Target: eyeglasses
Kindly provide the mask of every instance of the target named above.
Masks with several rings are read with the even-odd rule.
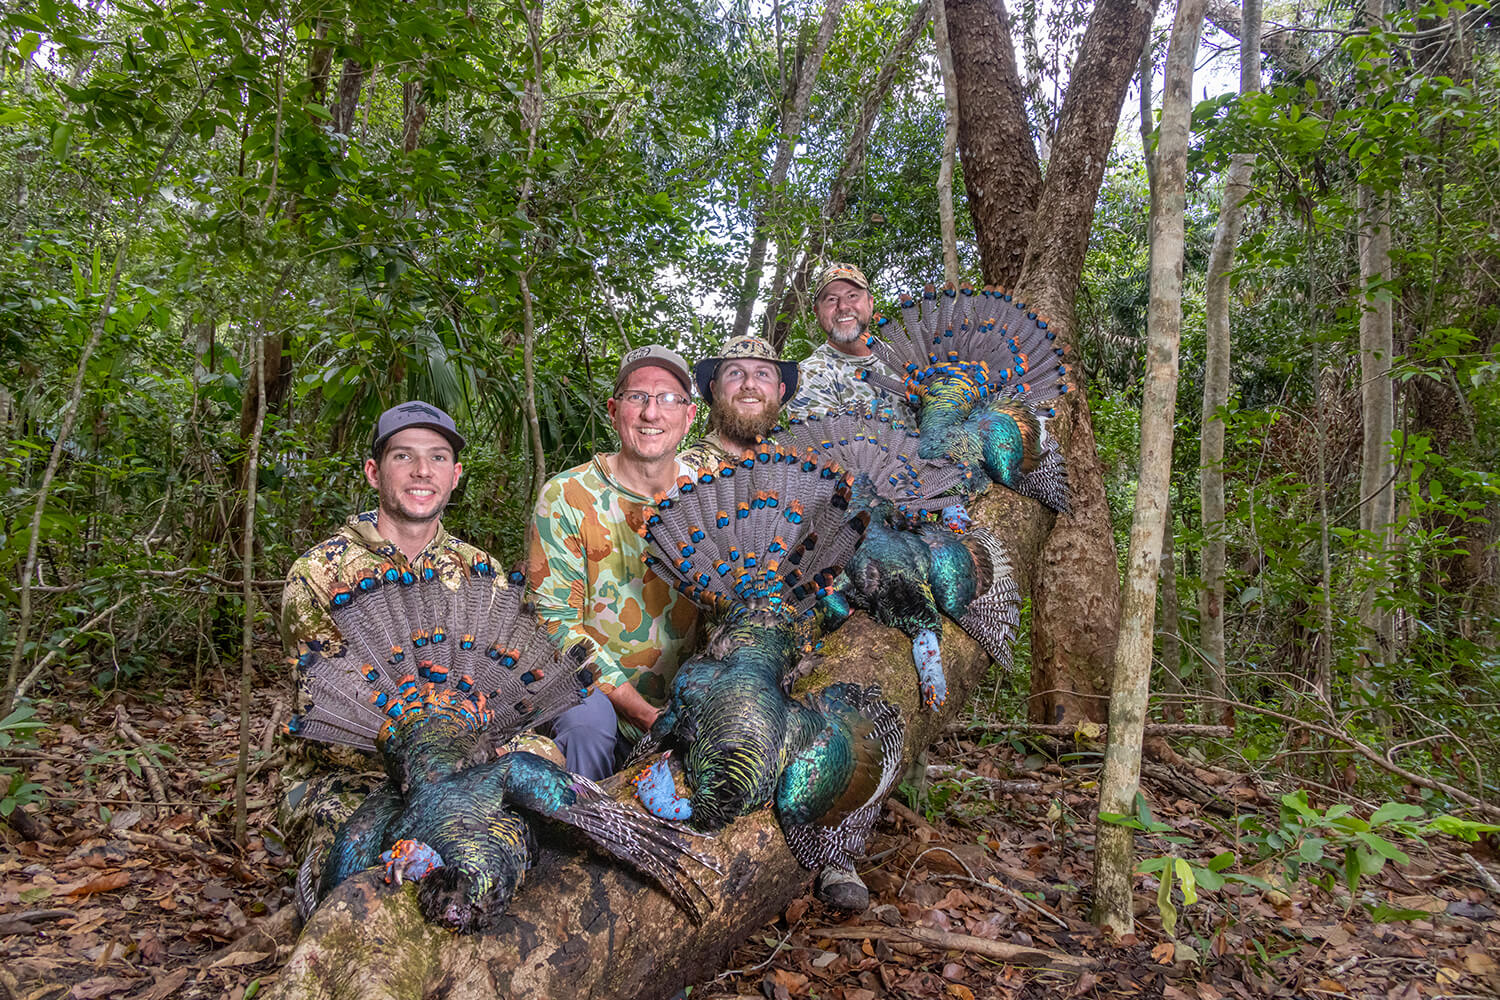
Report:
[[[653,394],[639,391],[617,393],[614,398],[638,408],[644,409],[653,398],[663,410],[673,410],[687,405],[692,401],[688,395],[676,392],[665,392]]]

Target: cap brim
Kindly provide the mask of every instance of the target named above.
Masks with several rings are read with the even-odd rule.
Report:
[[[694,365],[694,377],[701,396],[708,405],[713,406],[713,398],[711,384],[719,366],[727,359],[715,357],[702,359]],[[780,402],[783,406],[794,396],[799,379],[799,367],[796,361],[774,361],[780,370],[780,380],[784,386]],[[734,360],[747,360],[742,358]]]

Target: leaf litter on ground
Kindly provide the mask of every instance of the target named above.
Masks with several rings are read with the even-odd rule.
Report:
[[[951,1000],[1133,997],[1193,1000],[1275,997],[1366,997],[1391,1000],[1500,995],[1500,905],[1455,851],[1416,853],[1407,867],[1388,865],[1358,888],[1400,919],[1378,922],[1341,887],[1320,888],[1304,879],[1271,891],[1235,884],[1180,909],[1175,938],[1165,933],[1157,909],[1157,879],[1137,874],[1137,932],[1122,942],[1105,941],[1089,921],[1095,771],[1010,747],[947,737],[928,756],[985,779],[1027,779],[1006,792],[985,781],[965,780],[930,818],[892,798],[869,849],[870,910],[850,917],[803,896],[734,952],[729,972],[692,990],[694,1000],[743,996],[877,1000],[889,997]],[[0,846],[0,992],[37,1000],[242,998],[272,982],[295,941],[290,888],[292,865],[275,832],[278,771],[264,766],[248,785],[250,837],[242,850],[231,841],[233,766],[238,750],[237,705],[169,690],[157,702],[117,691],[102,705],[83,688],[66,691],[36,750],[13,756],[47,792],[46,842],[10,841]],[[1207,858],[1233,847],[1199,802],[1145,778],[1142,786],[1154,813],[1189,843],[1171,846],[1182,857]],[[1248,779],[1214,791],[1241,811],[1274,801]],[[290,702],[289,684],[281,671],[261,678],[260,703]],[[1478,845],[1462,845],[1493,871],[1496,861]],[[1163,845],[1138,835],[1138,857]],[[262,747],[266,717],[257,720],[253,746]],[[141,743],[122,737],[117,710]],[[161,787],[153,791],[145,769],[155,768]]]

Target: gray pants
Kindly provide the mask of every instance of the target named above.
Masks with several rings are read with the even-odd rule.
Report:
[[[601,780],[614,773],[616,766],[616,748],[618,740],[618,722],[613,705],[604,693],[596,689],[589,694],[583,702],[559,716],[553,724],[554,740],[565,756],[568,770],[593,780]]]

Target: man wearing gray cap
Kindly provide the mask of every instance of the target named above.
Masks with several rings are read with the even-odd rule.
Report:
[[[674,350],[656,344],[629,350],[622,360],[607,408],[621,447],[550,479],[540,494],[528,539],[528,581],[538,616],[570,640],[586,636],[597,645],[598,690],[554,723],[554,738],[565,753],[569,770],[596,779],[612,774],[620,735],[629,744],[650,727],[665,704],[669,683],[698,638],[696,606],[644,566],[645,541],[638,533],[653,498],[676,494],[678,478],[693,473],[675,454],[696,414],[687,364]]]
[[[810,413],[841,409],[853,403],[893,409],[899,417],[910,418],[914,416],[904,400],[879,389],[861,378],[861,373],[873,369],[896,378],[901,377],[877,358],[866,344],[875,306],[869,281],[859,267],[846,263],[831,263],[819,272],[814,284],[813,309],[819,325],[826,335],[825,342],[800,363],[800,389],[786,407],[788,416],[802,418]]]
[[[294,658],[338,648],[344,642],[329,614],[332,584],[338,580],[348,580],[391,561],[404,568],[430,560],[444,581],[456,588],[476,557],[489,558],[481,550],[446,533],[440,519],[463,472],[458,457],[466,442],[450,416],[438,407],[412,400],[384,411],[375,424],[370,455],[363,464],[365,479],[378,495],[375,509],[352,515],[336,534],[311,548],[291,565],[284,588],[280,626],[285,647]],[[284,835],[298,857],[331,841],[333,834],[368,792],[383,779],[378,763],[353,751],[331,750],[297,739],[291,764],[281,774],[287,789],[278,819]]]

